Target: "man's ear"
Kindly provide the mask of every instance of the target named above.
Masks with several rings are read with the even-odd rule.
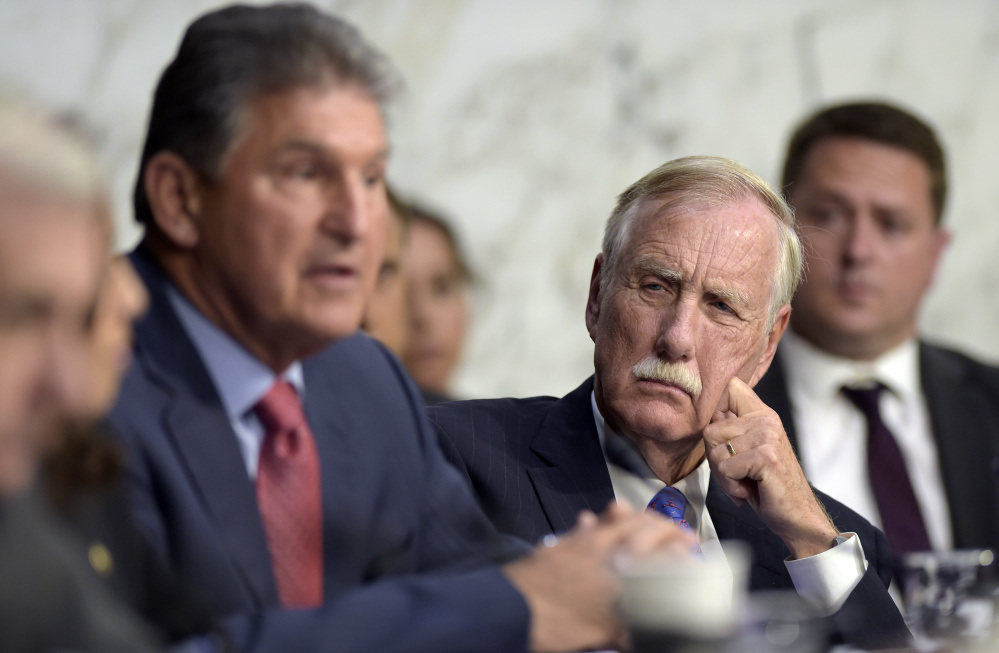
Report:
[[[143,171],[143,179],[144,189],[150,206],[153,219],[161,233],[176,246],[185,249],[192,248],[197,245],[199,237],[198,222],[201,212],[201,189],[197,173],[180,156],[168,151],[161,151],[153,156],[146,165]]]
[[[604,261],[604,255],[602,253],[597,255],[595,260],[590,283],[585,316],[587,329],[591,339],[595,341],[596,335],[596,329],[600,311],[601,290],[600,275]]]
[[[779,341],[788,326],[791,309],[790,305],[785,304],[778,312],[773,326],[767,337],[767,342],[765,350],[761,356],[756,370],[750,380],[749,387],[754,387],[765,374],[769,368],[775,355]]]

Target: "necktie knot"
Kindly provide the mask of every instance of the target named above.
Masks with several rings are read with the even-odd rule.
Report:
[[[688,522],[685,518],[685,514],[688,503],[686,498],[681,491],[671,486],[664,486],[653,498],[647,506],[647,510],[658,512],[678,525],[680,529],[691,533],[693,532]],[[703,560],[703,554],[699,544],[695,544],[691,551],[695,558]]]
[[[254,412],[260,420],[266,432],[277,432],[292,431],[300,427],[305,421],[302,406],[295,388],[288,381],[277,381],[260,400],[254,407]]]
[[[885,387],[879,383],[870,387],[864,388],[845,386],[841,389],[843,393],[869,420],[875,416],[880,421],[879,401],[881,394]]]
[[[670,486],[666,486],[657,493],[648,505],[648,509],[662,514],[680,525],[689,529],[687,522],[684,518],[687,505],[686,497],[680,491],[675,488]]]

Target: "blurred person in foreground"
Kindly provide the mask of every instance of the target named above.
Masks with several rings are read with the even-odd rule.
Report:
[[[473,276],[452,228],[443,218],[416,205],[409,205],[410,220],[403,262],[409,323],[406,346],[402,355],[403,362],[421,390],[428,405],[450,399],[452,380],[464,348],[469,315],[468,292]]]
[[[101,365],[95,366],[95,324],[108,300],[109,223],[105,200],[90,153],[82,140],[25,106],[6,100],[0,102],[0,651],[73,650],[100,651],[153,651],[157,638],[109,590],[86,561],[84,543],[49,511],[41,488],[35,486],[41,459],[62,446],[63,423],[96,406],[94,391],[103,380]],[[114,392],[114,383],[104,384],[100,401],[106,409]]]
[[[231,6],[207,13],[192,23],[157,86],[136,186],[134,210],[147,231],[132,259],[150,294],[150,312],[137,324],[135,358],[109,421],[126,448],[133,510],[147,537],[177,572],[198,589],[242,649],[286,651],[464,651],[573,650],[624,643],[615,608],[619,587],[610,562],[618,550],[645,552],[690,539],[671,523],[616,505],[599,519],[588,511],[557,547],[532,549],[496,533],[436,444],[415,388],[396,359],[358,329],[383,256],[387,215],[384,181],[388,150],[382,112],[393,79],[387,62],[350,26],[307,5]]]
[[[406,291],[406,280],[403,270],[403,256],[408,238],[409,220],[409,210],[391,189],[386,188],[389,214],[384,253],[374,290],[369,297],[361,327],[366,333],[380,342],[399,358],[403,355],[408,338],[409,324]]]
[[[999,548],[999,493],[995,468],[999,441],[999,369],[924,341],[918,333],[918,312],[939,266],[950,235],[942,223],[947,187],[944,153],[931,127],[909,112],[885,103],[854,103],[822,109],[801,124],[790,139],[783,174],[783,189],[801,225],[806,264],[805,277],[793,300],[790,328],[757,392],[779,414],[808,478],[815,486],[851,506],[883,529],[896,555],[918,550],[981,547]]]
[[[908,643],[908,632],[888,592],[892,561],[882,534],[854,511],[809,487],[778,418],[751,389],[768,368],[791,312],[789,301],[800,276],[801,250],[790,207],[759,177],[734,161],[713,157],[690,157],[663,164],[623,192],[607,224],[602,251],[594,265],[584,319],[594,347],[595,374],[567,396],[453,402],[427,408],[445,451],[474,487],[488,515],[501,530],[531,541],[570,528],[575,512],[618,498],[671,515],[698,536],[704,557],[724,556],[718,541],[732,538],[748,542],[755,558],[750,577],[751,590],[792,589],[820,614],[831,616],[841,640],[862,648],[896,647]]]

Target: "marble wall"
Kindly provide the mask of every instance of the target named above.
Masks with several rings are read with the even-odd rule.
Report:
[[[408,81],[408,93],[392,112],[393,178],[402,191],[450,214],[463,234],[476,269],[487,282],[477,291],[475,321],[456,391],[465,396],[562,394],[590,373],[592,349],[582,321],[587,283],[604,221],[618,192],[661,161],[698,152],[736,158],[774,181],[788,130],[806,113],[825,103],[853,98],[882,97],[916,109],[939,129],[947,146],[954,190],[946,212],[955,236],[925,310],[926,333],[988,358],[999,359],[999,269],[993,263],[999,234],[999,76],[999,3],[989,0],[723,0],[696,3],[669,0],[328,0],[318,3],[352,20],[392,57]],[[0,0],[0,80],[56,105],[77,109],[94,125],[120,217],[120,245],[127,248],[137,237],[127,205],[153,84],[192,16],[220,3],[201,0]]]

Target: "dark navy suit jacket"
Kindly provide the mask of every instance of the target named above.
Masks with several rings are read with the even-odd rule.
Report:
[[[167,281],[158,266],[140,250],[133,261],[151,293],[151,311],[137,326],[135,359],[109,421],[127,448],[132,504],[139,527],[175,571],[205,598],[214,614],[225,617],[239,648],[257,651],[513,651],[526,649],[529,615],[525,601],[503,576],[497,564],[525,553],[522,543],[498,534],[478,507],[465,482],[443,458],[426,423],[418,393],[397,362],[384,348],[362,334],[343,340],[302,363],[306,390],[305,412],[315,437],[322,471],[325,605],[317,610],[281,611],[253,485],[249,478],[233,432],[213,383],[164,294]]]
[[[978,362],[960,353],[919,342],[920,379],[939,458],[944,488],[951,517],[954,548],[991,548],[999,551],[999,483],[997,479],[997,453],[999,449],[999,369]],[[767,373],[754,389],[760,398],[778,413],[792,444],[797,452],[797,432],[783,367],[782,352],[780,348]]]
[[[446,455],[472,484],[486,512],[500,530],[532,542],[549,533],[560,533],[571,528],[579,511],[587,509],[600,513],[615,496],[597,433],[590,402],[592,378],[564,398],[497,399],[447,403],[427,408]],[[892,573],[891,555],[882,533],[849,508],[824,495],[816,493],[840,530],[859,534],[869,563],[868,570],[841,610],[833,618],[841,639],[851,644],[868,649],[904,646],[910,636],[887,589]],[[748,505],[737,506],[711,480],[705,504],[720,538],[746,541],[755,555],[749,583],[752,589],[794,589],[783,561],[790,553],[783,541],[771,532]]]

